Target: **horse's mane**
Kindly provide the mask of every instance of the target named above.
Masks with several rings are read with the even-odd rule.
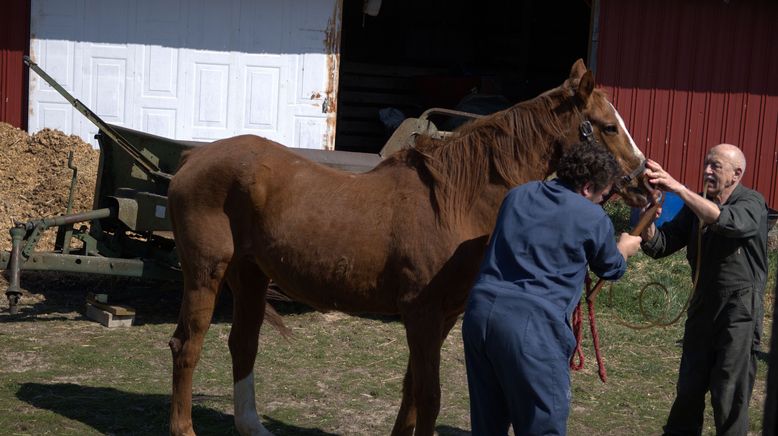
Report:
[[[424,136],[417,138],[415,147],[408,150],[407,158],[418,162],[419,170],[425,172],[432,192],[432,200],[442,223],[451,223],[461,218],[470,207],[483,187],[492,180],[509,188],[533,179],[542,178],[558,157],[558,150],[552,150],[551,146],[564,136],[568,127],[559,116],[559,96],[562,91],[546,93],[488,117],[476,120],[461,127],[452,137],[442,140]],[[570,112],[580,117],[580,112],[575,105],[570,105]]]

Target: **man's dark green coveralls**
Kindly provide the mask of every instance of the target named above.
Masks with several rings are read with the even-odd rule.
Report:
[[[688,310],[676,396],[664,430],[666,435],[701,435],[706,392],[710,390],[717,435],[746,436],[748,428],[748,406],[755,378],[756,366],[755,351],[759,348],[763,316],[763,298],[767,272],[767,209],[764,199],[758,192],[738,185],[724,204],[719,206],[721,213],[716,223],[702,228],[700,270],[697,286]],[[652,240],[643,242],[642,250],[654,259],[665,256],[687,246],[687,258],[694,274],[699,254],[697,244],[699,220],[686,205],[674,219],[664,224]]]

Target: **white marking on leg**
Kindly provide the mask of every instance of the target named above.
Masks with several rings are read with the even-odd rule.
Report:
[[[239,433],[244,436],[272,436],[274,435],[263,426],[258,416],[256,409],[255,401],[254,378],[252,371],[248,376],[234,384],[234,419],[236,427]]]
[[[646,160],[644,155],[637,146],[632,137],[619,113],[613,105],[609,103],[613,109],[620,126],[627,136],[632,147],[634,155],[638,157],[642,160]]]

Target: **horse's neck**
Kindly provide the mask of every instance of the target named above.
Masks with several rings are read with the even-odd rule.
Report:
[[[502,202],[510,188],[502,184],[493,184],[491,183],[484,186],[480,195],[473,208],[473,213],[481,219],[485,219],[489,223],[489,227],[493,226],[493,225]],[[491,232],[491,228],[487,229]]]
[[[476,222],[486,226],[482,230],[488,233],[492,231],[502,202],[510,189],[531,181],[541,181],[547,179],[555,170],[555,163],[558,159],[558,151],[551,142],[541,144],[535,144],[527,145],[543,152],[535,155],[539,160],[535,162],[525,162],[524,171],[521,178],[512,185],[503,180],[492,177],[480,190],[471,213]]]
[[[481,235],[491,233],[496,222],[497,216],[502,203],[509,190],[514,186],[508,186],[504,183],[491,182],[482,186],[469,212],[470,222],[472,223],[474,233]],[[528,182],[532,180],[538,180],[543,178],[534,179],[530,178],[520,184]]]
[[[554,164],[558,159],[557,140],[559,133],[543,127],[549,125],[550,120],[538,120],[525,116],[519,119],[499,120],[490,124],[484,122],[474,125],[472,130],[453,138],[447,143],[425,143],[421,148],[425,164],[434,182],[436,199],[443,208],[442,213],[446,220],[459,223],[469,215],[471,222],[477,229],[486,226],[490,232],[500,205],[508,189],[532,180],[542,180],[552,172]],[[488,134],[496,131],[505,133],[493,136]],[[481,127],[486,129],[486,134],[480,132]]]

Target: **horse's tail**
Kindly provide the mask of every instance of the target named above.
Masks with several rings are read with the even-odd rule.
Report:
[[[289,339],[293,332],[284,324],[281,316],[270,303],[270,300],[289,303],[294,301],[284,293],[277,284],[271,280],[266,287],[266,294],[265,315],[264,319],[281,334],[284,339]]]
[[[180,156],[179,162],[177,167],[176,172],[181,169],[186,161],[195,149],[189,149],[183,151]]]
[[[292,331],[283,323],[282,316],[274,309],[272,305],[266,302],[265,307],[265,313],[264,320],[266,321],[279,332],[284,339],[288,339],[292,336]]]

